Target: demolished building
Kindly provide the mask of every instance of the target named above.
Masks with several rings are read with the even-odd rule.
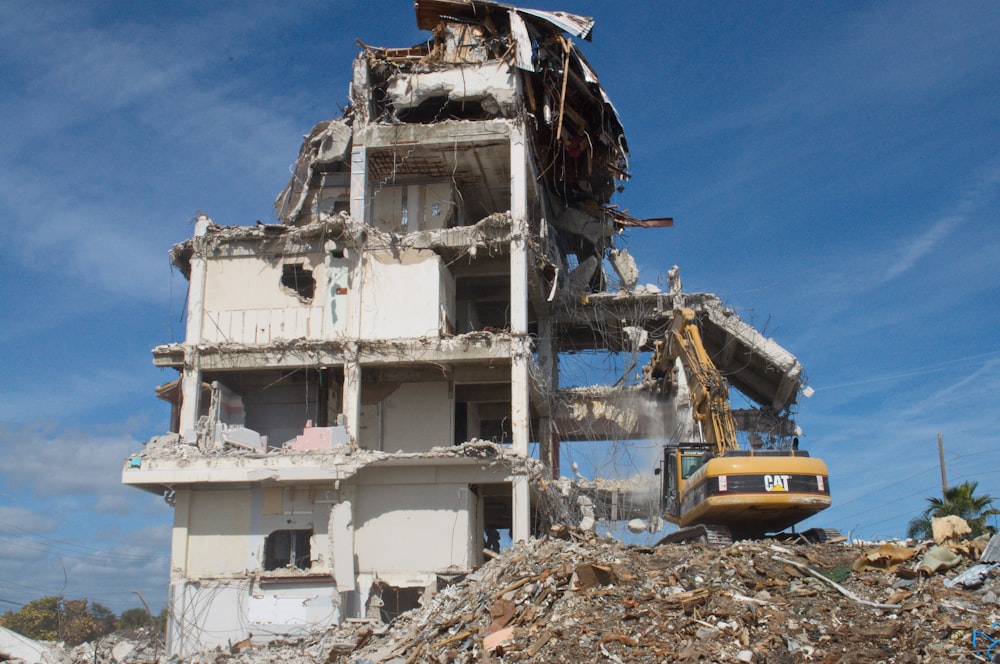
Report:
[[[696,437],[681,391],[664,400],[633,382],[562,390],[559,378],[559,355],[592,350],[637,355],[650,349],[679,305],[696,310],[717,364],[733,385],[760,406],[741,418],[747,432],[780,437],[792,433],[787,415],[803,383],[796,358],[740,320],[713,295],[684,293],[675,272],[666,290],[639,285],[634,260],[614,242],[628,226],[669,226],[669,219],[636,220],[610,203],[629,177],[629,150],[618,114],[574,40],[589,40],[593,19],[476,0],[416,0],[417,25],[433,34],[427,42],[407,49],[364,46],[353,67],[349,105],[343,116],[318,124],[305,138],[290,181],[276,200],[276,223],[223,227],[200,215],[193,237],[171,249],[172,264],[189,280],[185,340],[153,349],[154,365],[177,370],[179,377],[156,391],[172,405],[171,430],[125,461],[123,483],[163,495],[174,508],[169,595],[169,652],[182,655],[247,638],[291,634],[353,619],[390,618],[482,564],[486,550],[528,539],[548,526],[557,496],[560,446],[577,441]],[[619,519],[649,511],[651,501],[596,487],[591,493]]]

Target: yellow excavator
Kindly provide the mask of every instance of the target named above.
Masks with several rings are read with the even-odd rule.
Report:
[[[787,449],[740,449],[730,405],[728,385],[705,350],[694,310],[677,308],[664,339],[656,342],[649,362],[644,369],[646,383],[665,396],[678,389],[677,359],[682,368],[690,397],[694,424],[694,440],[665,445],[662,472],[663,517],[681,528],[664,538],[664,542],[699,541],[722,543],[738,539],[757,539],[783,530],[828,507],[831,501],[827,467],[823,461],[797,449],[797,440]],[[832,530],[813,529],[808,532],[812,539],[824,542],[838,533]]]

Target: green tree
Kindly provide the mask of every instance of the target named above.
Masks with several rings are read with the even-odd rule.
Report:
[[[92,639],[98,635],[98,626],[87,608],[88,600],[84,599],[77,600],[67,600],[63,602],[60,624],[60,640],[64,641],[69,645],[76,645]]]
[[[944,498],[932,497],[926,498],[928,505],[922,515],[911,520],[908,525],[907,537],[929,540],[932,536],[932,518],[953,515],[963,518],[969,524],[973,538],[996,530],[988,524],[989,518],[1000,514],[1000,510],[993,508],[994,498],[987,494],[974,495],[979,483],[969,481],[947,489]]]
[[[51,596],[31,601],[17,611],[9,611],[0,618],[0,625],[33,639],[40,640],[54,641],[59,639],[59,633],[61,606],[61,597]]]
[[[34,600],[15,612],[11,610],[0,617],[0,625],[36,640],[63,641],[69,645],[74,645],[97,638],[113,631],[115,626],[114,613],[100,604],[89,605],[88,599],[66,600],[60,597],[53,596]]]
[[[169,617],[168,610],[165,606],[161,611],[155,618],[155,626],[158,632],[165,633],[167,628],[167,625]]]
[[[90,613],[97,625],[97,632],[102,636],[110,633],[116,630],[118,622],[115,613],[107,607],[97,602],[91,602]]]
[[[133,630],[150,625],[150,619],[146,610],[142,608],[133,608],[125,611],[121,614],[118,625],[120,629],[127,630]]]

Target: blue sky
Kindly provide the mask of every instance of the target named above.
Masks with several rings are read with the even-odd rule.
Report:
[[[798,409],[806,447],[828,461],[835,505],[813,521],[867,538],[902,536],[907,521],[940,486],[936,434],[944,434],[949,481],[978,480],[982,491],[1000,497],[1000,89],[1000,4],[993,2],[714,3],[567,2],[528,5],[596,16],[594,42],[582,46],[622,116],[631,148],[634,178],[617,202],[637,217],[673,215],[676,227],[635,233],[627,239],[647,282],[656,283],[671,265],[680,264],[686,290],[716,292],[744,317],[799,357],[816,392]],[[153,395],[153,387],[174,377],[151,366],[150,349],[158,343],[181,340],[186,281],[168,267],[167,250],[193,232],[189,219],[202,210],[224,225],[268,221],[304,134],[314,123],[341,114],[357,38],[374,45],[403,46],[422,41],[408,0],[320,3],[5,3],[0,6],[0,250],[5,378],[0,388],[0,612],[44,594],[91,598],[119,611],[136,605],[135,589],[157,609],[165,603],[171,510],[161,499],[119,485],[121,460],[167,428],[167,410]]]

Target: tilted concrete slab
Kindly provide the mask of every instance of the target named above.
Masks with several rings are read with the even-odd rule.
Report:
[[[704,293],[686,293],[670,294],[646,287],[629,292],[591,294],[582,300],[565,301],[554,313],[561,330],[560,351],[605,349],[615,351],[626,351],[633,337],[624,328],[635,327],[644,329],[649,333],[648,344],[641,350],[651,350],[653,341],[661,338],[677,306],[691,308],[697,313],[705,346],[717,367],[731,385],[756,403],[780,411],[795,403],[802,384],[802,366],[796,358],[772,339],[765,337],[724,304],[716,295]]]

